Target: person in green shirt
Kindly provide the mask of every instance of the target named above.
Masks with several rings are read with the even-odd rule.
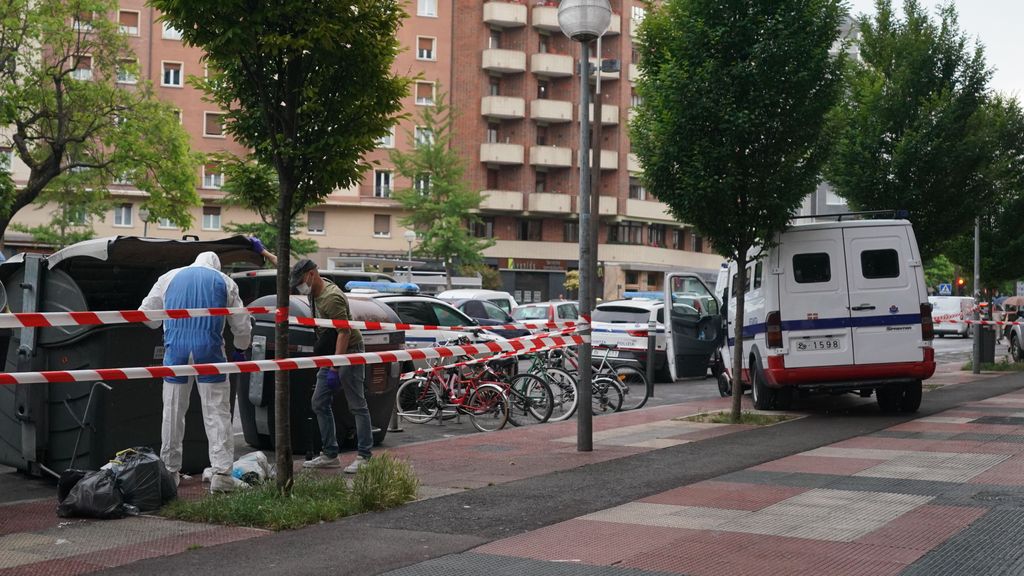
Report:
[[[332,408],[335,393],[340,389],[344,392],[348,407],[355,421],[358,455],[343,471],[347,473],[354,473],[371,459],[373,441],[371,420],[365,396],[365,365],[352,366],[340,366],[319,369],[312,398],[312,408],[317,417],[322,440],[322,453],[314,459],[304,462],[303,468],[340,468],[339,451],[334,416]],[[339,287],[319,276],[316,264],[310,260],[302,258],[292,267],[290,278],[292,290],[310,297],[314,317],[338,320],[352,320],[347,298]],[[317,354],[342,354],[364,352],[362,336],[359,330],[338,328],[333,346],[326,350],[320,349],[322,341],[330,342],[335,329],[317,327]]]

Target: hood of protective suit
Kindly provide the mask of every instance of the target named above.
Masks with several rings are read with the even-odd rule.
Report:
[[[221,267],[220,259],[215,252],[207,251],[199,254],[192,266],[200,266],[210,268],[217,271],[220,271]]]

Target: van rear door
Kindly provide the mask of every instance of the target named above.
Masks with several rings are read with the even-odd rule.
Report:
[[[918,361],[923,360],[923,351],[920,346],[920,300],[917,282],[917,267],[911,247],[908,226],[904,225],[854,227],[844,229],[850,295],[854,358],[854,364],[871,364]]]
[[[784,345],[788,350],[785,361],[786,368],[850,365],[854,363],[853,343],[850,326],[850,303],[847,290],[847,267],[842,232],[838,227],[806,230],[791,230],[784,233],[780,240],[778,265],[775,272],[779,275],[779,310],[781,314]],[[772,304],[769,300],[766,304],[767,311],[771,312]]]

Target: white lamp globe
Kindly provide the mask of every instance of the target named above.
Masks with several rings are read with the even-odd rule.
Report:
[[[608,0],[561,0],[558,9],[558,19],[560,27],[565,35],[575,41],[582,42],[589,42],[603,35],[610,24],[612,11]]]

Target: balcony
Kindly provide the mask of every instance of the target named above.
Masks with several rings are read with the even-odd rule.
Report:
[[[530,147],[530,164],[534,166],[556,168],[570,168],[572,165],[572,149],[564,147],[535,145]]]
[[[484,96],[481,101],[481,115],[489,118],[500,119],[521,119],[525,117],[525,102],[524,98],[499,96]]]
[[[490,1],[483,4],[483,19],[485,24],[491,25],[504,28],[513,28],[525,26],[527,23],[527,8],[524,4],[498,1]]]
[[[524,160],[524,150],[523,146],[518,144],[498,143],[482,143],[480,146],[480,160],[484,163],[498,165],[522,165]]]
[[[628,218],[650,221],[660,221],[675,222],[674,217],[669,213],[668,208],[664,203],[658,201],[654,201],[631,199],[627,199],[624,216]]]
[[[602,105],[601,118],[602,125],[617,125],[619,122],[619,110],[617,106],[611,105]],[[590,122],[594,122],[594,108],[592,103],[589,108],[589,118]]]
[[[618,80],[620,77],[620,71],[601,71],[600,76],[602,80]],[[597,74],[595,72],[598,68],[598,61],[595,57],[590,59],[591,82],[594,82]],[[615,59],[605,58],[602,60],[605,66],[611,66]]]
[[[530,193],[528,196],[528,208],[530,212],[558,214],[567,214],[571,213],[572,196],[564,194],[544,193]]]
[[[536,121],[551,123],[556,123],[571,122],[573,119],[573,104],[568,101],[543,99],[536,99],[531,101],[530,112],[530,118]]]
[[[495,211],[503,211],[519,213],[523,211],[523,193],[516,191],[488,190],[481,191],[482,200],[480,206],[480,210]]]
[[[610,24],[603,37],[615,36],[621,34],[621,15],[613,13],[611,16]]]
[[[557,78],[562,77],[571,77],[574,72],[574,61],[573,56],[545,53],[536,53],[531,56],[531,72],[537,76]]]
[[[612,171],[618,169],[618,152],[613,150],[601,150],[600,161],[601,159],[601,165],[600,169],[603,171],[607,170]],[[591,168],[593,165],[593,150],[590,150]]]
[[[561,29],[558,22],[557,13],[558,12],[557,5],[553,6],[535,6],[532,11],[532,24],[534,28],[560,33]]]
[[[628,78],[629,82],[634,83],[638,81],[640,74],[639,68],[636,64],[630,63],[628,71]]]
[[[616,197],[608,196],[601,196],[599,200],[599,216],[616,216],[618,212],[618,202]]]
[[[482,68],[487,71],[502,73],[521,73],[526,71],[526,59],[525,52],[512,50],[498,49],[484,49],[482,57]]]
[[[627,170],[631,173],[641,173],[642,171],[639,161],[636,155],[630,152],[627,156]]]

